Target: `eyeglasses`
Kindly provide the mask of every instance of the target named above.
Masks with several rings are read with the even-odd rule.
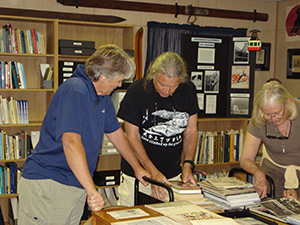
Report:
[[[268,133],[267,124],[267,120],[265,123],[265,134],[267,138],[272,139],[286,140],[289,139],[291,131],[292,123],[290,120],[290,127],[288,136],[281,136],[269,135]],[[278,133],[277,129],[276,131],[277,127],[276,129],[275,127],[276,133]]]
[[[268,120],[274,118],[279,118],[283,117],[285,110],[285,106],[284,104],[283,111],[283,112],[279,114],[272,114],[268,115],[267,113],[267,115],[263,113],[262,112],[262,116],[264,117],[264,119]]]

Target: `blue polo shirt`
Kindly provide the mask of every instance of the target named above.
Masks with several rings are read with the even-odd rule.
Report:
[[[58,88],[53,97],[46,114],[41,128],[39,141],[32,154],[26,159],[22,176],[28,179],[51,179],[63,184],[83,188],[76,178],[67,163],[62,144],[62,133],[71,132],[81,135],[83,145],[85,149],[89,170],[92,176],[96,168],[99,152],[101,148],[103,136],[104,133],[112,133],[120,128],[110,96],[98,96],[90,79],[84,73],[84,66],[79,64],[73,75]]]

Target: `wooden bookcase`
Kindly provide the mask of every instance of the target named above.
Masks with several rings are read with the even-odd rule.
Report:
[[[247,127],[249,120],[248,118],[205,118],[201,119],[198,119],[198,130],[201,131],[218,131],[218,132],[232,129],[237,130],[243,129],[244,134],[244,138],[247,130]],[[222,172],[224,171],[229,172],[232,168],[236,167],[240,167],[239,162],[229,162],[225,163],[205,164],[199,164],[195,165],[195,169],[199,171],[203,171],[209,173],[218,172]]]
[[[89,56],[81,56],[59,55],[58,44],[60,39],[67,39],[87,41],[95,41],[95,48],[105,44],[115,44],[124,49],[134,49],[134,26],[130,25],[110,24],[93,22],[73,21],[53,19],[34,18],[28,17],[8,16],[0,15],[0,23],[1,27],[6,24],[12,24],[13,28],[18,28],[21,30],[37,29],[43,35],[45,39],[47,54],[32,54],[10,53],[0,53],[0,61],[17,61],[23,63],[24,67],[27,85],[27,89],[0,89],[0,94],[4,97],[13,97],[17,99],[28,100],[29,114],[29,124],[0,124],[0,129],[5,131],[10,135],[24,130],[28,132],[33,131],[40,130],[42,122],[52,98],[59,85],[59,67],[59,60],[85,61]],[[40,74],[40,63],[47,63],[54,68],[53,81],[53,89],[41,89],[42,78]],[[4,219],[7,224],[8,221],[9,197],[19,196],[16,194],[10,195],[0,195],[0,203]],[[9,161],[14,161],[20,166],[24,165],[25,159],[19,159],[17,160],[4,160],[0,161],[2,165]],[[116,163],[120,161],[111,160]],[[110,162],[106,160],[104,162]]]

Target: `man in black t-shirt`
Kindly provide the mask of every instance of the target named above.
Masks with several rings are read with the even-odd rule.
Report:
[[[184,62],[178,54],[170,52],[166,52],[161,55],[150,65],[145,78],[135,81],[129,88],[122,102],[117,116],[124,120],[127,137],[133,150],[141,165],[151,174],[151,178],[160,181],[170,184],[169,179],[180,179],[180,175],[183,182],[197,185],[192,173],[194,165],[193,162],[197,141],[197,114],[199,111],[195,85],[189,80]],[[124,205],[133,205],[134,175],[132,168],[123,158],[121,164],[122,176],[121,184],[119,188],[119,204]],[[140,191],[150,194],[154,197],[160,199],[165,197],[163,190],[157,186],[153,185],[147,188],[140,187]],[[181,156],[183,156],[183,162],[181,168]]]

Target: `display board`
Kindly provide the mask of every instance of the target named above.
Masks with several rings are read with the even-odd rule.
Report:
[[[195,85],[197,89],[198,101],[200,110],[199,117],[250,117],[252,110],[254,83],[255,61],[255,52],[246,50],[249,37],[221,37],[186,35],[182,35],[182,56],[188,64],[188,71],[191,77],[191,80]]]

